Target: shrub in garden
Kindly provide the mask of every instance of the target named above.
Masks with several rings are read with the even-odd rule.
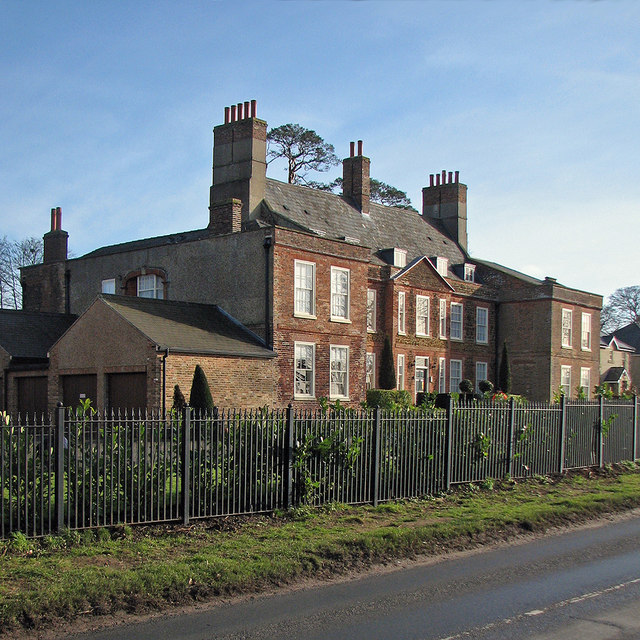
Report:
[[[385,389],[368,389],[366,398],[367,406],[371,408],[376,407],[387,410],[399,410],[411,407],[411,397],[409,392],[405,390]]]
[[[177,412],[182,411],[186,405],[186,400],[178,384],[176,384],[174,388],[173,400],[172,409]]]
[[[196,365],[190,395],[190,404],[194,409],[202,411],[212,411],[214,407],[212,396],[206,376],[200,365]]]
[[[507,394],[511,394],[511,387],[512,383],[510,365],[506,340],[503,344],[502,354],[499,371],[498,386],[500,390]]]
[[[490,394],[494,391],[494,387],[493,383],[488,380],[481,380],[478,384],[479,391],[484,394]]]
[[[379,379],[380,388],[383,389],[391,390],[395,389],[396,385],[395,366],[390,338],[386,334],[381,356]]]

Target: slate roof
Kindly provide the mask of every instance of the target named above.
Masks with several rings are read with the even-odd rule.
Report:
[[[618,342],[622,341],[633,348],[637,353],[640,353],[640,326],[635,323],[630,323],[630,324],[602,337],[607,340],[609,340],[615,336]]]
[[[127,296],[101,294],[97,297],[161,348],[179,352],[266,358],[275,357],[276,353],[267,348],[260,338],[216,305],[210,305]]]
[[[627,351],[634,352],[635,348],[627,344],[613,335],[607,336],[601,336],[600,341],[600,345],[605,348],[610,346],[614,341],[620,351]]]
[[[602,379],[602,384],[607,382],[612,383],[618,383],[623,376],[627,372],[623,367],[612,367],[607,370]]]
[[[421,256],[433,257],[438,256],[448,258],[450,277],[457,277],[451,267],[465,262],[465,253],[458,245],[414,210],[407,210],[371,203],[369,216],[364,215],[343,196],[307,187],[266,179],[265,201],[277,224],[310,231],[327,238],[342,240],[372,249],[376,254],[383,250],[395,247],[407,250],[407,263]]]
[[[65,314],[30,312],[19,310],[5,310],[0,310],[0,346],[16,360],[47,360],[50,348],[71,325],[78,316]]]

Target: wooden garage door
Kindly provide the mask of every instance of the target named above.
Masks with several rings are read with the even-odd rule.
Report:
[[[35,377],[35,376],[16,378],[17,382],[17,406],[19,414],[34,413],[39,414],[46,413],[47,409],[48,393],[48,379],[44,376]]]
[[[96,407],[97,389],[97,376],[93,374],[85,375],[70,375],[62,376],[63,396],[63,403],[65,407],[78,407],[79,401],[87,398],[91,399],[93,407]]]
[[[139,373],[127,373],[109,374],[108,379],[108,409],[134,410],[145,409],[147,402],[147,395],[146,372]]]

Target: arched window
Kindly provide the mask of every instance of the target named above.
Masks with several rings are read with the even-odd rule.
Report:
[[[150,298],[162,299],[166,298],[166,276],[163,270],[144,268],[126,275],[124,291],[126,295]]]

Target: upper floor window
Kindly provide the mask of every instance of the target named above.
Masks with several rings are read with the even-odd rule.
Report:
[[[446,339],[447,335],[446,329],[447,321],[447,304],[446,300],[442,299],[439,302],[439,337],[442,339]]]
[[[591,350],[591,314],[587,313],[582,313],[581,332],[581,349],[587,351]]]
[[[161,278],[154,274],[147,274],[137,276],[137,296],[139,297],[163,299],[164,297],[164,284]]]
[[[331,267],[331,320],[349,320],[350,292],[350,270],[337,267]]]
[[[398,292],[398,334],[405,334],[406,330],[406,292]]]
[[[439,274],[445,278],[448,274],[448,259],[443,257],[436,257],[436,269]]]
[[[298,315],[315,317],[315,263],[296,260],[294,264],[295,277],[294,290],[294,314]]]
[[[467,282],[475,282],[475,265],[470,264],[465,262],[464,267],[464,280]]]
[[[314,397],[315,352],[315,344],[311,343],[296,343],[294,347],[294,356],[295,360],[294,367],[295,380],[294,395],[297,398],[310,398]]]
[[[571,348],[572,344],[572,310],[568,309],[562,309],[562,325],[561,329],[562,333],[562,347]]]
[[[482,307],[478,307],[476,310],[476,342],[482,344],[488,344],[488,308]]]
[[[376,332],[376,290],[372,289],[367,289],[367,332]]]
[[[116,294],[116,283],[115,279],[106,279],[102,280],[101,287],[101,292],[107,294]]]
[[[406,267],[406,263],[407,254],[406,250],[394,248],[394,266],[402,268]]]
[[[429,336],[429,323],[430,301],[429,297],[420,295],[416,295],[416,335],[423,336]]]
[[[463,340],[463,305],[460,303],[451,303],[451,311],[450,334],[451,340]]]
[[[349,348],[346,346],[330,346],[330,398],[336,398],[347,399],[349,394]]]

